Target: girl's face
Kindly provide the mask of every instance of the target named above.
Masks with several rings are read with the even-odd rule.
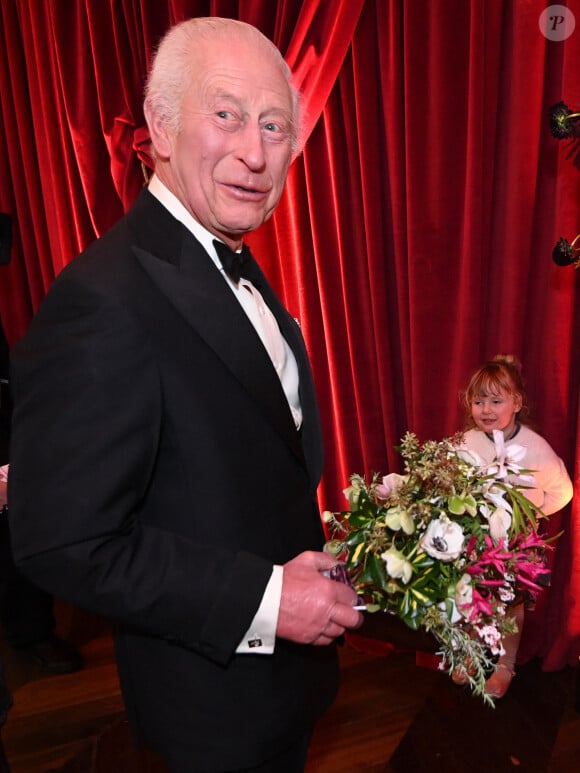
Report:
[[[471,415],[478,428],[487,433],[497,430],[503,431],[504,437],[509,438],[516,426],[516,417],[522,406],[522,399],[520,395],[508,393],[501,389],[497,394],[478,395],[471,401]]]

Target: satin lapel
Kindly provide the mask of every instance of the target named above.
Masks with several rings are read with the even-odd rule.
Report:
[[[304,453],[279,379],[268,355],[248,318],[209,256],[189,232],[172,218],[174,226],[181,231],[177,260],[172,255],[173,263],[158,257],[141,246],[133,246],[137,259],[153,282],[176,309],[215,352],[261,408],[279,433],[289,444],[298,458],[304,461]],[[174,233],[168,240],[177,248]]]

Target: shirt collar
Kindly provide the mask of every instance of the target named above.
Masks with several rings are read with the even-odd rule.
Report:
[[[201,244],[217,266],[219,270],[223,272],[223,268],[216,252],[213,242],[216,237],[198,222],[193,217],[179,200],[155,174],[153,174],[148,185],[149,192],[180,222],[186,227]]]

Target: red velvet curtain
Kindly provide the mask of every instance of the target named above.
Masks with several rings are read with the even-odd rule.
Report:
[[[169,23],[194,15],[224,15],[253,22],[281,47],[305,92],[308,143],[292,168],[286,192],[275,216],[250,238],[254,251],[304,331],[313,361],[326,435],[327,463],[320,494],[321,508],[341,509],[349,473],[398,470],[395,445],[408,428],[424,439],[448,435],[463,425],[459,394],[472,368],[497,352],[514,352],[523,362],[536,424],[578,480],[580,321],[577,271],[553,265],[550,252],[560,235],[572,239],[580,230],[580,172],[566,156],[567,146],[550,137],[547,108],[561,99],[580,109],[580,1],[568,2],[579,27],[566,41],[548,41],[538,26],[545,0],[288,0],[190,1],[124,0],[69,2],[54,0],[3,0],[0,9],[0,172],[0,211],[13,213],[16,225],[12,261],[0,269],[0,311],[10,342],[20,337],[56,273],[129,206],[143,182],[137,150],[144,151],[140,95],[152,48]],[[547,670],[574,662],[580,654],[580,506],[577,501],[549,522],[552,533],[566,529],[554,557],[553,585],[527,620],[521,657],[541,656]]]

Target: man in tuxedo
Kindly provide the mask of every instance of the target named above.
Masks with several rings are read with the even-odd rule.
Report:
[[[58,674],[74,672],[82,667],[82,658],[76,647],[56,635],[52,596],[33,584],[16,569],[12,555],[7,517],[0,517],[0,621],[4,639],[21,657],[35,662],[47,673]],[[9,349],[1,322],[0,325],[0,508],[7,513],[6,492],[6,480],[8,471],[11,417],[11,399],[9,387]]]
[[[116,652],[127,711],[137,736],[162,755],[172,773],[250,770],[277,773],[303,771],[311,727],[335,696],[338,681],[335,640],[362,621],[353,590],[324,576],[336,562],[321,550],[324,538],[315,495],[322,469],[321,430],[310,368],[299,328],[279,302],[254,259],[241,250],[244,236],[271,216],[281,196],[297,140],[299,102],[280,52],[255,28],[231,19],[191,19],[172,28],[159,46],[148,81],[144,106],[155,158],[155,174],[128,214],[59,274],[26,335],[13,351],[14,414],[9,493],[15,557],[22,571],[44,588],[116,621]],[[223,265],[242,257],[242,277]]]

